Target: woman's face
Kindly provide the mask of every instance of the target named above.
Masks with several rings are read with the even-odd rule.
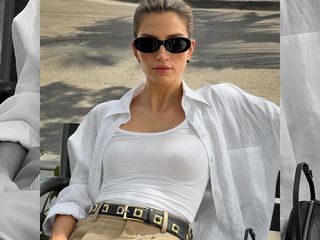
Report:
[[[162,44],[157,52],[149,53],[145,53],[138,51],[132,42],[132,49],[146,76],[147,80],[157,84],[174,82],[179,83],[182,81],[182,75],[185,69],[187,62],[191,58],[195,44],[195,40],[192,40],[190,49],[181,53],[172,53],[166,50]],[[164,13],[151,13],[146,15],[142,20],[139,28],[137,37],[151,37],[160,40],[164,40],[175,37],[188,37],[187,29],[185,21],[174,12],[168,12]]]

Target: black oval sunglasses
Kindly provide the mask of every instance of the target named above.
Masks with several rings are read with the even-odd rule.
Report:
[[[137,50],[144,53],[151,53],[157,51],[161,47],[159,46],[164,45],[165,49],[170,52],[173,53],[181,53],[186,51],[190,48],[191,44],[191,40],[187,38],[181,37],[177,37],[164,40],[159,40],[154,38],[146,37],[139,37],[134,40],[134,45]]]

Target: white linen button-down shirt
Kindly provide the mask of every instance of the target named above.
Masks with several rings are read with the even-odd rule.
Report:
[[[13,19],[12,30],[12,37],[16,59],[16,64],[18,79],[15,90],[15,94],[0,104],[0,141],[18,142],[27,149],[40,146],[40,73],[40,32],[39,25],[40,13],[40,4],[39,0],[33,0],[28,2],[27,6]]]
[[[209,158],[210,180],[193,226],[195,240],[230,240],[243,239],[244,232],[246,227],[253,227],[259,239],[267,239],[273,210],[276,179],[279,168],[279,114],[278,107],[272,103],[246,93],[232,84],[220,84],[204,87],[197,91],[191,90],[183,81],[183,92],[182,105],[187,119],[192,125],[204,145]],[[55,214],[67,214],[79,219],[87,217],[86,208],[94,203],[102,183],[102,152],[119,126],[130,119],[130,103],[133,97],[140,92],[145,84],[141,84],[124,95],[121,99],[100,104],[93,109],[85,118],[74,135],[70,137],[68,145],[72,175],[70,185],[59,194],[56,204],[51,208],[44,224],[44,231],[49,235],[54,221]]]

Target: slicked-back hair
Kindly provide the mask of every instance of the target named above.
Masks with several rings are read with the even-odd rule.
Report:
[[[153,13],[157,13],[174,12],[185,21],[188,34],[190,39],[192,37],[193,27],[193,17],[192,10],[190,4],[182,0],[142,0],[137,8],[136,8],[133,21],[133,37],[136,38],[138,34],[139,29],[141,22],[146,14]]]

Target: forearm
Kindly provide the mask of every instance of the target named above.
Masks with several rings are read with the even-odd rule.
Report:
[[[55,219],[54,225],[52,231],[51,240],[67,240],[72,233],[74,229],[77,222],[77,220],[71,216],[69,215],[57,215]]]

